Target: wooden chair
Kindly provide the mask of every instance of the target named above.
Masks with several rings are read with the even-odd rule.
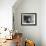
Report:
[[[22,42],[22,33],[15,33],[14,39],[15,39],[16,46],[21,46]]]
[[[25,42],[25,46],[35,46],[35,43],[31,40],[26,40]]]

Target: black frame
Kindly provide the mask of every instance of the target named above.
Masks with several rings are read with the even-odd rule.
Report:
[[[37,25],[37,13],[21,13],[21,25],[28,26],[33,26]],[[22,18],[24,18],[22,16],[26,15],[24,14],[31,15],[35,15],[35,24],[23,24]]]

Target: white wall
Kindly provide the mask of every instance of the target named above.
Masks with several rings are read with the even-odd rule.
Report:
[[[41,12],[40,23],[41,34],[42,46],[46,46],[46,0],[42,0],[41,3]]]
[[[0,27],[6,27],[10,29],[12,28],[12,7],[16,1],[17,0],[0,0]]]
[[[18,32],[22,32],[23,33],[23,37],[29,39],[34,40],[36,45],[37,46],[41,46],[41,37],[40,24],[40,12],[41,8],[40,10],[41,6],[41,1],[39,0],[23,0],[23,3],[22,1],[18,7],[14,7],[16,8],[12,10],[14,10],[14,15],[15,23],[14,21],[15,26],[15,30],[18,30]],[[21,23],[21,13],[37,13],[37,25],[35,26],[22,26]],[[14,6],[16,6],[15,4]]]

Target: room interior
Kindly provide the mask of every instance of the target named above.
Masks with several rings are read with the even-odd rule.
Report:
[[[46,46],[46,35],[45,37],[46,33],[46,27],[45,29],[46,25],[46,10],[45,12],[46,8],[46,4],[45,6],[46,2],[45,0],[6,0],[8,1],[4,0],[0,0],[0,46]]]

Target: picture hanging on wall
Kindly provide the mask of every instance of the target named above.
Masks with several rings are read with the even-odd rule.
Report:
[[[28,26],[33,25],[37,25],[37,13],[21,13],[21,25],[26,25],[24,26],[28,25],[26,26],[30,25]]]

